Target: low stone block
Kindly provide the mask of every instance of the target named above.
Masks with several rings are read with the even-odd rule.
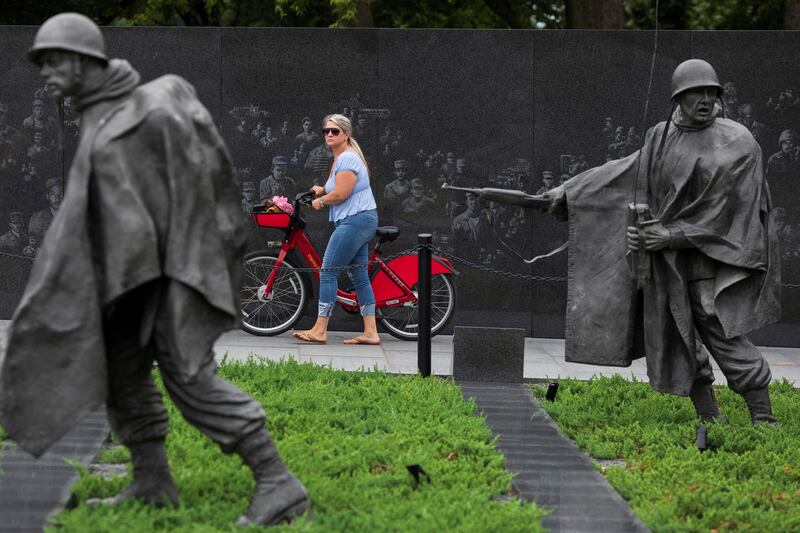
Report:
[[[457,381],[501,382],[518,383],[523,382],[525,329],[519,328],[504,328],[456,326],[454,334],[453,375]]]

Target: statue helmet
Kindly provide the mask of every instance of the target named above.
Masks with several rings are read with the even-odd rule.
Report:
[[[796,138],[796,134],[793,130],[789,129],[784,129],[781,133],[779,137],[779,148],[783,143],[783,142],[791,140],[793,142]]]
[[[680,63],[673,73],[671,84],[671,99],[675,100],[680,93],[689,89],[701,87],[713,87],[717,89],[719,95],[723,94],[723,87],[720,85],[718,77],[712,66],[706,61],[699,59],[690,59]]]
[[[99,27],[90,19],[82,14],[69,12],[58,14],[46,20],[39,29],[36,34],[33,45],[28,52],[29,59],[39,65],[41,54],[45,51],[55,49],[74,52],[98,59],[104,62],[108,61],[105,51],[105,43]]]

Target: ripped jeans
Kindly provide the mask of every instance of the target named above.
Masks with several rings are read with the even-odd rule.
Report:
[[[374,236],[378,225],[377,209],[359,212],[338,221],[328,243],[323,259],[323,268],[339,267],[354,264],[367,264],[369,254],[369,243]],[[375,316],[375,298],[369,279],[368,268],[364,266],[347,272],[353,283],[358,299],[362,316]],[[331,317],[336,300],[339,272],[321,271],[320,276],[320,284],[318,317]]]

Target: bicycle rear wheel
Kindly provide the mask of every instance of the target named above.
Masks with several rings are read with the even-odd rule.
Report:
[[[431,336],[438,334],[453,317],[456,303],[456,291],[452,281],[452,275],[436,274],[431,277]],[[418,336],[418,304],[393,307],[385,307],[377,310],[377,318],[389,334],[403,340],[416,340]],[[416,293],[419,287],[415,284],[411,289]]]
[[[287,256],[277,274],[270,293],[265,295],[266,283],[277,261],[277,257],[267,251],[249,253],[245,258],[241,296],[241,307],[242,313],[241,328],[251,334],[263,336],[273,336],[287,331],[302,317],[310,297],[311,285],[306,272],[298,272]]]

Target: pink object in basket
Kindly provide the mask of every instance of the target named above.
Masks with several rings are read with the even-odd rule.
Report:
[[[273,196],[271,201],[274,205],[278,207],[284,212],[289,214],[293,214],[293,205],[289,202],[287,198],[282,196]]]

